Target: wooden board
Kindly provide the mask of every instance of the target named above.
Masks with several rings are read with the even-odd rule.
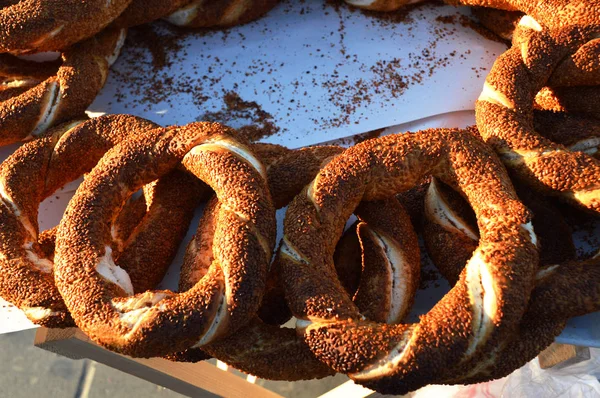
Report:
[[[590,351],[588,347],[582,347],[566,344],[554,343],[551,345],[538,355],[539,364],[542,369],[556,368],[557,369],[562,368],[590,359]]]

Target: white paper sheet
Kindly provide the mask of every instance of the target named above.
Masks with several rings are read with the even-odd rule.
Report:
[[[322,0],[299,1],[288,0],[283,2],[263,19],[231,30],[192,34],[181,40],[182,48],[168,57],[175,62],[168,68],[154,71],[149,63],[139,59],[127,47],[115,65],[104,90],[90,108],[95,114],[126,112],[145,117],[163,125],[182,124],[202,119],[206,112],[218,112],[224,108],[224,93],[235,91],[244,101],[255,101],[267,112],[273,115],[275,125],[281,128],[281,134],[265,140],[291,147],[300,147],[457,110],[473,109],[474,100],[479,95],[486,74],[493,62],[507,47],[503,44],[488,40],[468,27],[443,21],[449,17],[457,19],[470,12],[467,8],[425,4],[412,11],[405,22],[392,23],[342,6],[337,9]],[[156,92],[169,95],[168,102],[149,103],[142,99]],[[165,75],[172,81],[162,89],[154,90],[153,81],[166,82]],[[119,74],[138,76],[134,85],[125,83]],[[200,102],[198,97],[208,97]]]

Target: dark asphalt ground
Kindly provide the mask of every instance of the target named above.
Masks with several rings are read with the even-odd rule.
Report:
[[[35,330],[0,335],[0,398],[34,398],[135,398],[139,397],[150,398],[169,398],[182,397],[182,395],[98,363],[87,360],[71,360],[33,346]],[[256,382],[286,397],[295,398],[316,397],[347,380],[343,375],[318,381],[290,383],[260,380]],[[206,397],[215,396],[206,393]]]

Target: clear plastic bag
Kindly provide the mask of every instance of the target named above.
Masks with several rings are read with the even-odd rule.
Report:
[[[600,349],[590,348],[590,359],[565,367],[558,366],[550,369],[541,369],[537,358],[533,360],[507,377],[486,383],[466,386],[442,386],[434,385],[423,388],[411,394],[412,398],[441,397],[464,398],[500,398],[541,397],[545,398],[572,397],[584,398],[591,397],[600,397],[600,383],[598,379],[600,375]]]

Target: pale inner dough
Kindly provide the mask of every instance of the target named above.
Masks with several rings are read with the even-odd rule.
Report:
[[[600,143],[600,137],[591,137],[577,142],[569,146],[570,151],[583,152],[592,155],[599,151]]]
[[[53,82],[48,85],[48,90],[44,99],[45,103],[37,123],[30,136],[37,136],[44,132],[53,124],[55,116],[61,102],[61,97],[62,91],[59,83]]]
[[[38,254],[33,251],[33,242],[28,242],[23,245],[23,249],[25,250],[27,258],[31,263],[35,269],[43,273],[50,274],[53,270],[53,262],[45,258],[39,257]]]
[[[22,310],[27,317],[34,322],[38,322],[49,317],[58,315],[61,313],[50,310],[52,309],[41,307],[23,307]]]
[[[409,285],[410,274],[410,270],[403,255],[403,252],[395,240],[390,239],[374,230],[369,228],[368,230],[384,254],[388,268],[391,272],[388,273],[389,278],[388,283],[391,286],[390,291],[390,309],[386,321],[389,325],[400,321],[400,315],[405,311],[408,304],[408,299],[405,287]]]
[[[478,233],[473,230],[468,224],[451,209],[443,198],[439,190],[436,180],[432,179],[427,192],[425,202],[425,211],[428,218],[446,230],[456,232],[467,236],[474,241],[478,241],[479,239]]]
[[[198,145],[191,149],[190,154],[194,154],[202,151],[219,149],[219,148],[227,150],[232,152],[252,166],[266,181],[267,175],[266,170],[262,162],[243,145],[230,139],[224,137],[205,141],[203,144]]]
[[[529,222],[520,226],[524,229],[525,229],[529,236],[532,243],[536,246],[537,246],[537,237],[536,235],[531,221]]]
[[[469,356],[473,354],[479,346],[485,343],[490,332],[494,326],[493,320],[495,319],[497,311],[497,305],[493,279],[487,264],[482,255],[482,250],[478,248],[466,265],[467,270],[466,275],[466,282],[473,311],[473,331],[474,337],[470,342],[465,355]]]
[[[0,201],[4,203],[8,208],[12,210],[14,215],[18,218],[19,221],[32,238],[37,240],[37,231],[35,227],[31,223],[27,217],[23,214],[18,207],[13,201],[7,192],[5,186],[5,181],[0,179]]]
[[[140,324],[151,311],[160,311],[161,308],[153,307],[162,300],[171,296],[172,295],[164,292],[146,292],[129,298],[125,301],[112,301],[111,304],[119,313],[120,320],[132,331]]]
[[[106,57],[106,61],[107,61],[109,67],[113,65],[116,61],[118,58],[126,39],[127,33],[126,29],[122,29],[120,32],[119,37],[115,43],[115,47],[112,53]]]
[[[207,331],[196,344],[195,344],[190,348],[198,348],[209,343],[214,339],[218,332],[221,326],[225,324],[222,322],[227,316],[227,304],[225,295],[221,295],[218,309],[213,319],[212,323]]]
[[[118,286],[130,296],[134,295],[134,290],[129,276],[127,272],[116,264],[115,263],[112,257],[112,250],[110,246],[105,246],[105,253],[96,266],[96,270],[105,280]]]
[[[543,29],[541,25],[533,18],[527,15],[526,15],[521,18],[521,19],[518,24],[519,25],[536,31],[541,32]]]
[[[187,6],[183,7],[171,14],[165,18],[169,22],[178,26],[184,26],[190,24],[196,17],[198,13],[199,8],[205,3],[205,0],[200,0],[194,2]]]
[[[484,101],[503,106],[509,109],[513,109],[514,105],[505,95],[497,90],[493,87],[486,81],[484,84],[483,89],[478,99],[480,101]]]
[[[419,325],[411,325],[404,333],[400,342],[384,357],[372,364],[365,367],[362,371],[348,375],[353,379],[361,381],[366,381],[370,379],[384,377],[393,374],[399,364],[405,357],[412,345],[414,340],[418,334],[419,329]]]
[[[65,25],[61,25],[48,33],[40,37],[39,39],[32,43],[32,48],[36,48],[38,47],[48,40],[49,40],[54,37],[63,30],[64,26]]]

